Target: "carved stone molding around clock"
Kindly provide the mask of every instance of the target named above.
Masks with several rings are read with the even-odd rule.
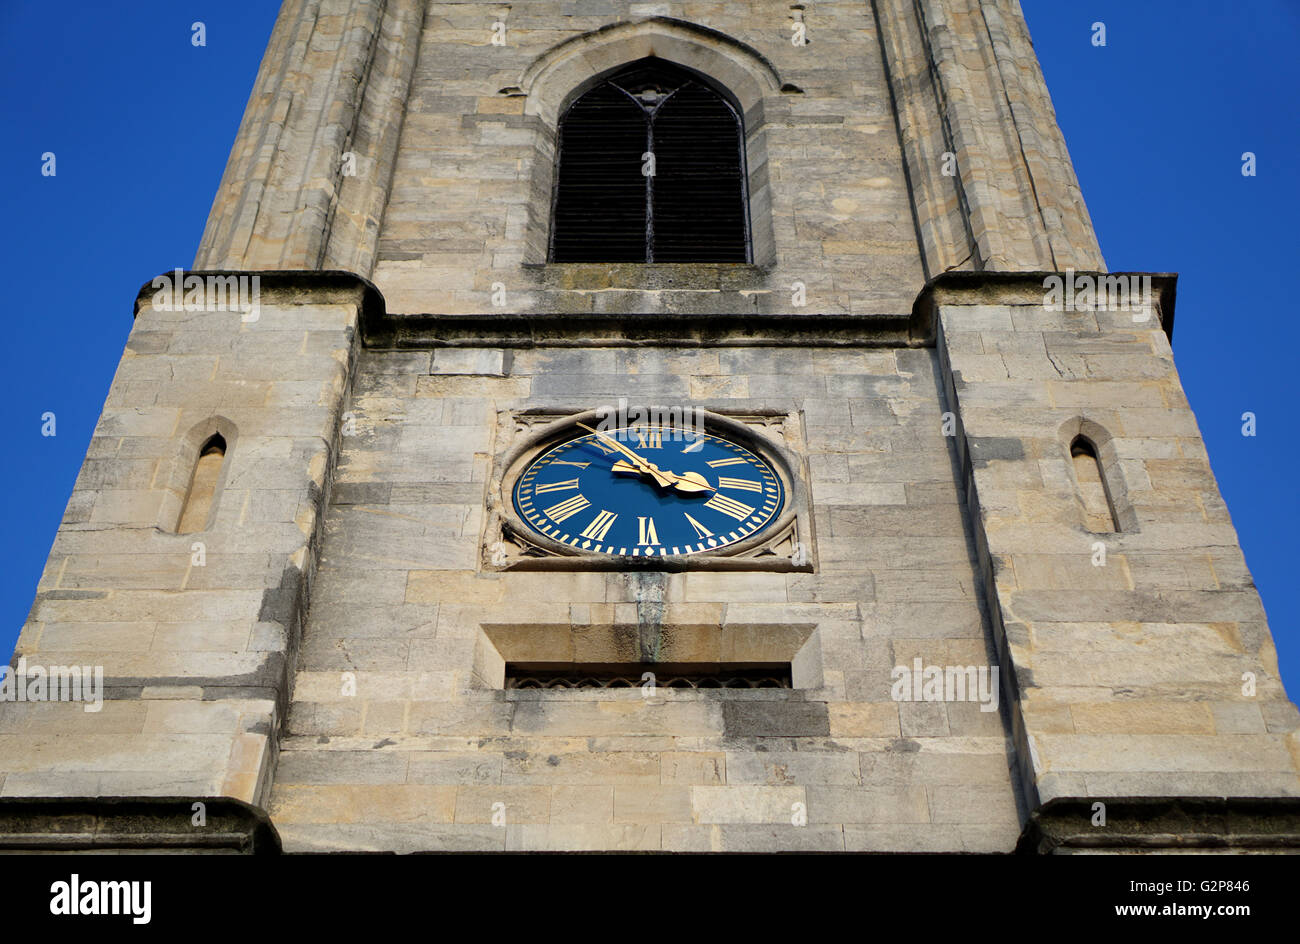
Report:
[[[480,562],[482,570],[607,570],[812,572],[815,568],[815,538],[809,497],[807,464],[802,452],[804,440],[800,413],[770,409],[723,413],[691,408],[691,415],[705,433],[733,441],[763,459],[781,479],[787,501],[775,520],[760,533],[722,548],[688,554],[640,557],[593,553],[558,542],[527,526],[519,516],[512,499],[514,485],[533,460],[552,447],[583,433],[578,422],[597,427],[610,411],[559,407],[498,411]],[[668,417],[667,407],[621,404],[629,416]],[[681,407],[671,416],[681,417]]]

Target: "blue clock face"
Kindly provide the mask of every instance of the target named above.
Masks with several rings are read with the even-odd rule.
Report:
[[[721,549],[755,535],[777,520],[786,501],[782,481],[769,464],[748,450],[719,436],[701,433],[691,438],[674,429],[641,426],[588,433],[555,446],[535,459],[517,480],[513,497],[516,513],[529,527],[553,540],[581,551],[615,556],[652,557],[696,554]]]

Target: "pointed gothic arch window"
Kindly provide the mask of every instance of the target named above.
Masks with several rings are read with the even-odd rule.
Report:
[[[1105,474],[1093,441],[1080,434],[1071,442],[1070,452],[1075,478],[1078,497],[1083,508],[1086,528],[1093,533],[1115,533],[1121,530],[1118,523]]]
[[[743,122],[739,109],[729,96],[698,73],[650,56],[607,76],[575,99],[560,118],[550,248],[551,262],[712,263],[744,263],[750,261]]]
[[[207,528],[216,500],[227,448],[226,440],[219,432],[207,439],[200,448],[182,511],[175,531],[180,534],[200,532]]]

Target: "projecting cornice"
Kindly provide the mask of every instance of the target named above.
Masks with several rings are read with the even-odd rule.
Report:
[[[206,285],[218,281],[254,280],[261,304],[354,304],[359,309],[362,338],[367,347],[382,349],[416,349],[436,347],[722,347],[926,347],[935,344],[936,311],[942,305],[1044,305],[1049,279],[1091,280],[1094,286],[1112,279],[1139,286],[1150,283],[1152,315],[1172,339],[1177,276],[1169,273],[1037,272],[948,272],[930,281],[918,295],[910,311],[845,314],[642,312],[499,312],[479,314],[389,313],[383,294],[371,281],[354,273],[336,270],[176,270],[162,275],[178,286],[175,304],[184,306],[185,283],[196,277]],[[151,305],[158,290],[153,278],[142,285],[134,302],[134,315]]]

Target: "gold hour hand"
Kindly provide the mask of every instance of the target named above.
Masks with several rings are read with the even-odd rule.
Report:
[[[666,470],[659,470],[656,466],[654,471],[667,478],[673,489],[682,493],[690,494],[715,490],[701,474],[693,471],[679,474]],[[643,474],[643,470],[623,460],[619,460],[612,464],[612,471],[633,474]]]
[[[685,493],[695,493],[715,490],[700,473],[689,471],[679,475],[672,473],[667,473],[675,478],[673,485],[675,490]]]

